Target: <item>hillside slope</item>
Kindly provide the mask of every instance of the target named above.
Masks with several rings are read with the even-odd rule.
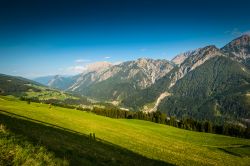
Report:
[[[163,93],[170,92],[170,89],[187,74],[203,64],[210,59],[217,56],[221,56],[223,55],[219,49],[214,46],[206,46],[206,47],[198,49],[197,50],[190,53],[188,57],[180,64],[174,68],[168,73],[163,77],[157,81],[152,86],[145,89],[137,92],[134,96],[131,96],[130,98],[126,98],[121,102],[126,106],[134,108],[136,107],[138,108],[142,108],[145,104],[156,102],[157,100]]]
[[[29,80],[21,77],[11,76],[3,74],[0,74],[0,94],[9,95],[9,94],[13,95],[17,95],[20,96],[24,94],[26,92],[30,90],[39,92],[40,90],[37,88],[35,86],[40,87],[38,86],[42,87],[44,86],[34,81]],[[33,84],[34,86],[32,86]]]
[[[34,81],[30,80],[20,77],[11,76],[2,74],[0,74],[0,95],[11,95],[22,98],[22,99],[26,99],[34,101],[38,101],[42,102],[62,104],[90,104],[90,103],[86,97],[73,95],[68,93],[64,92],[54,89],[48,87]]]
[[[235,39],[226,45],[221,49],[223,52],[225,54],[230,57],[239,61],[244,64],[250,69],[250,35],[244,35],[240,37]]]
[[[172,60],[178,61],[178,66],[177,66],[151,86],[138,92],[132,96],[123,100],[122,103],[124,107],[128,107],[135,110],[152,111],[159,110],[167,113],[172,116],[183,117],[187,117],[187,116],[200,119],[209,119],[214,121],[217,119],[221,119],[220,121],[227,119],[234,120],[243,118],[245,120],[249,119],[249,105],[250,101],[249,94],[250,89],[249,82],[250,73],[247,61],[250,54],[249,49],[250,41],[248,36],[244,35],[234,40],[221,49],[219,49],[214,46],[209,46],[192,51],[187,53],[182,56],[178,56]],[[169,94],[163,98],[164,94]]]
[[[218,56],[207,61],[201,66],[195,70],[190,72],[184,77],[175,84],[170,90],[171,96],[163,100],[159,107],[159,110],[175,116],[182,117],[188,116],[193,117],[197,119],[207,119],[214,120],[216,117],[232,119],[250,118],[250,110],[245,100],[244,99],[248,94],[250,87],[250,71],[243,65],[226,57]]]
[[[169,72],[174,67],[171,63],[166,60],[158,60],[146,59],[142,58],[135,61],[131,61],[122,63],[118,65],[115,65],[105,70],[98,72],[92,72],[82,75],[80,81],[79,81],[67,90],[82,94],[101,100],[117,100],[119,101],[123,99],[128,97],[137,91],[148,87],[153,84],[159,79]]]
[[[219,135],[189,131],[167,126],[139,120],[115,119],[99,116],[90,113],[57,107],[50,108],[45,104],[30,103],[31,104],[13,99],[0,97],[0,121],[13,132],[26,136],[35,144],[39,143],[46,147],[58,157],[68,160],[70,164],[114,165],[161,165],[165,164],[188,165],[248,165],[250,157],[249,151],[250,143],[248,139],[242,139]],[[90,141],[87,136],[91,133],[95,133],[96,141]]]

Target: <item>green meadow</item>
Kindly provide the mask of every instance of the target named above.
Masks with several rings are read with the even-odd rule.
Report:
[[[146,121],[130,119],[114,119],[96,115],[92,113],[37,103],[28,103],[9,96],[0,96],[0,121],[1,125],[0,150],[0,159],[3,163],[13,162],[14,165],[25,164],[24,158],[30,159],[34,165],[173,165],[249,165],[250,161],[250,140],[207,133],[195,132],[181,129],[165,125],[158,124]],[[20,153],[26,149],[27,153]],[[20,147],[17,151],[15,147]],[[95,138],[92,137],[95,133]],[[27,152],[34,152],[31,154]],[[21,155],[27,155],[22,157]]]
[[[26,92],[25,93],[26,97],[29,98],[38,98],[40,100],[46,100],[51,99],[62,100],[62,101],[66,99],[80,99],[76,97],[71,95],[64,92],[58,91],[59,90],[48,89],[47,87],[39,86],[31,84],[26,84],[30,87],[32,87]],[[32,88],[35,88],[41,91],[38,92],[33,90]]]

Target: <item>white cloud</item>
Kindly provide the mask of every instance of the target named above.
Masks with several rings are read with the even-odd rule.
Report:
[[[87,66],[83,66],[75,65],[77,66],[72,66],[67,68],[66,71],[67,74],[75,74],[84,72],[87,68],[85,67]]]
[[[90,62],[90,60],[86,59],[78,59],[74,61],[77,63],[83,63]]]
[[[109,56],[107,56],[103,58],[107,59],[110,59],[112,57]]]
[[[67,68],[63,71],[60,72],[65,75],[65,74],[72,75],[73,75],[85,72],[86,71],[95,71],[107,68],[108,67],[112,66],[112,63],[104,61],[100,61],[102,62],[88,63],[81,65],[77,65],[71,66]]]
[[[141,48],[140,51],[144,52],[148,50],[147,48]]]

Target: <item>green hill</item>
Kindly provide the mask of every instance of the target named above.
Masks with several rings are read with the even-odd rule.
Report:
[[[20,101],[15,98],[7,97],[0,97],[0,122],[7,130],[18,138],[23,138],[30,144],[37,146],[46,147],[45,152],[60,161],[59,163],[74,165],[165,165],[169,164],[184,165],[248,165],[250,161],[250,141],[246,139],[235,138],[226,136],[188,131],[164,125],[157,124],[145,121],[124,119],[113,119],[96,115],[91,113],[58,107],[50,106],[46,104],[35,103],[27,104],[27,102]],[[4,155],[0,155],[1,159],[6,157],[6,155],[11,154],[10,160],[14,162],[19,160],[16,156],[25,154],[19,154],[15,151],[10,151],[8,154],[1,144],[1,152],[5,150]],[[0,142],[7,139],[2,133],[1,135]],[[95,140],[92,135],[90,140],[90,133],[95,133]],[[39,161],[41,158],[34,158]],[[36,155],[36,150],[33,154]]]
[[[64,104],[75,105],[84,104],[89,105],[90,103],[87,99],[87,98],[77,95],[78,96],[71,94],[65,92],[50,88],[34,81],[30,80],[20,77],[11,76],[2,74],[0,74],[0,95],[11,95],[22,98],[28,100],[43,102],[51,103]]]
[[[30,90],[38,92],[40,91],[37,87],[43,86],[42,85],[33,81],[20,77],[12,76],[1,74],[0,75],[0,94],[8,95],[12,94],[10,95],[20,96],[26,94],[24,93]],[[29,85],[34,85],[33,87],[32,87]]]

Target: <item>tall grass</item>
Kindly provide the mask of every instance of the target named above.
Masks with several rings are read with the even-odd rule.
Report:
[[[25,137],[11,133],[3,124],[0,124],[0,165],[4,166],[9,165],[21,165],[25,166],[38,165],[47,165],[51,166],[58,165],[69,165],[69,163],[65,160],[64,159],[56,158],[53,153],[49,152],[48,151],[44,146],[35,146],[28,142],[25,138]]]

